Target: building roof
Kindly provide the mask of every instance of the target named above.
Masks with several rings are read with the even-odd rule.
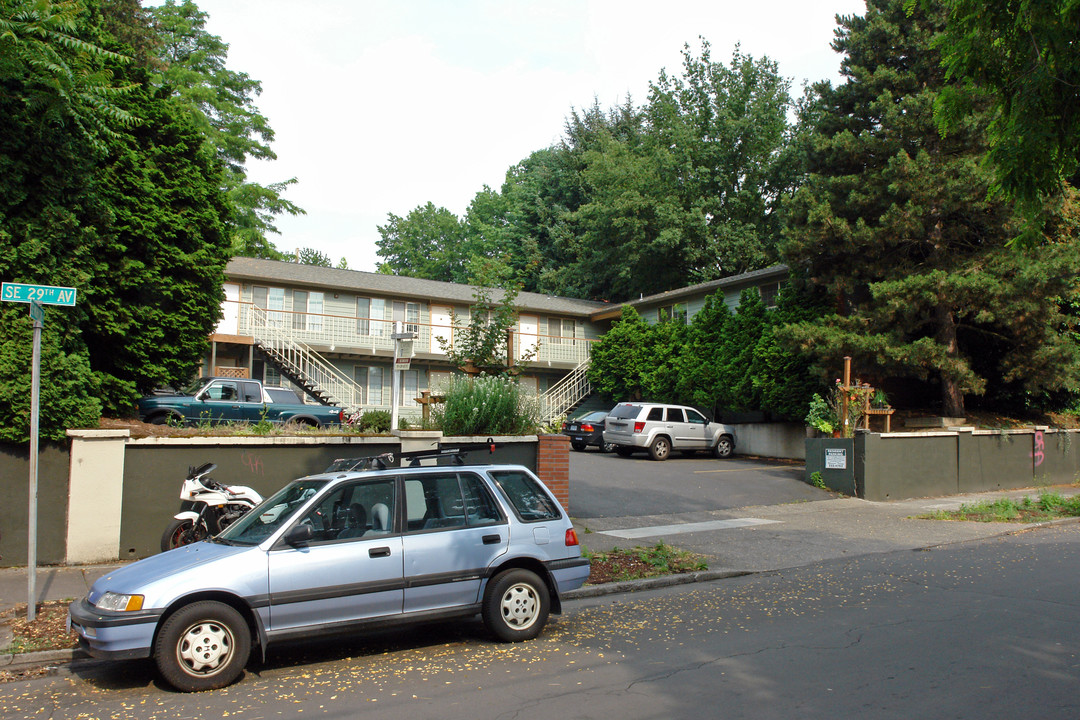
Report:
[[[245,257],[233,257],[226,267],[226,276],[232,280],[297,285],[334,291],[354,292],[361,295],[368,294],[393,298],[399,297],[448,303],[458,305],[472,305],[475,301],[476,286],[400,276]],[[612,307],[611,303],[584,300],[521,291],[516,300],[516,306],[522,310],[574,316],[587,317],[598,311]],[[492,300],[498,302],[502,295],[501,289],[492,289]]]
[[[592,317],[594,321],[614,319],[620,316],[624,305],[636,307],[669,304],[685,298],[694,297],[702,297],[713,294],[719,290],[745,285],[750,286],[771,279],[779,280],[788,277],[789,267],[780,263],[766,268],[667,291],[595,311]]]

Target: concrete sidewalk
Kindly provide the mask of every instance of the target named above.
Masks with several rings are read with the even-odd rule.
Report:
[[[709,580],[729,576],[780,570],[833,560],[901,550],[910,550],[999,536],[1032,528],[1027,524],[956,522],[916,519],[919,515],[1001,497],[1022,498],[1050,491],[1066,497],[1080,494],[1080,487],[1070,485],[1017,491],[987,493],[884,503],[841,497],[809,502],[668,515],[581,519],[574,521],[582,546],[594,552],[664,543],[707,556],[709,571],[662,579],[587,587],[569,594],[567,599],[628,591],[640,587]],[[38,567],[35,592],[38,601],[82,598],[94,581],[121,564],[103,564],[72,567]],[[28,595],[27,568],[0,568],[0,612],[26,602]],[[0,634],[0,670],[6,665],[63,662],[72,658],[72,651],[14,656],[2,653],[10,638]],[[1079,522],[1076,518],[1055,522]]]

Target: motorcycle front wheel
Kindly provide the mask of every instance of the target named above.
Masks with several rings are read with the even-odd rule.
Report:
[[[174,519],[166,529],[161,538],[161,551],[163,552],[206,539],[209,535],[206,529],[202,524],[196,525],[189,519],[180,520]]]

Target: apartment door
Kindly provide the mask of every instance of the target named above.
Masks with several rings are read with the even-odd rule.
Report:
[[[430,352],[436,354],[447,354],[439,340],[441,337],[447,344],[447,348],[452,340],[452,308],[448,306],[436,305],[430,305],[431,327]]]

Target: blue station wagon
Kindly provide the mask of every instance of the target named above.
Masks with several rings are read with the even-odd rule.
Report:
[[[327,472],[295,480],[210,540],[183,547],[125,566],[96,581],[86,597],[72,604],[68,615],[84,649],[97,658],[153,657],[164,680],[181,691],[198,691],[227,686],[243,672],[252,648],[291,638],[331,635],[389,622],[438,620],[479,614],[494,637],[507,643],[537,637],[551,612],[561,612],[560,593],[583,586],[590,569],[567,514],[541,481],[525,467],[510,465],[458,465]]]

